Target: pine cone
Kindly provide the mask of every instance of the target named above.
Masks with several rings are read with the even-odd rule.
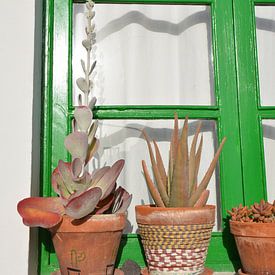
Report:
[[[273,222],[274,218],[274,214],[273,216],[274,210],[274,202],[273,205],[263,200],[261,200],[260,204],[258,203],[254,203],[251,207],[252,212],[254,221],[260,223],[266,223]]]

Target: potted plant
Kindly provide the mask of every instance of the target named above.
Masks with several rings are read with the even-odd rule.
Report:
[[[234,208],[230,211],[227,212],[231,215],[230,226],[230,230],[234,237],[240,257],[243,270],[239,270],[239,274],[275,274],[275,201],[271,204],[261,199],[260,203],[255,203],[249,207],[240,205]]]
[[[196,149],[201,126],[201,122],[198,126],[191,145],[190,152],[188,152],[188,120],[186,117],[181,135],[179,136],[178,118],[175,114],[174,124],[174,128],[171,139],[169,156],[168,173],[166,173],[161,155],[157,143],[153,141],[155,151],[155,155],[149,139],[145,131],[144,136],[147,143],[154,176],[156,185],[150,177],[145,161],[142,161],[143,170],[147,185],[155,205],[144,205],[136,206],[136,217],[141,238],[145,253],[150,274],[194,274],[200,274],[205,271],[204,266],[208,247],[215,218],[215,206],[211,205],[206,205],[209,195],[209,191],[207,187],[214,170],[223,146],[225,142],[225,137],[222,141],[207,171],[199,185],[197,179],[201,156],[203,141],[202,135],[198,147]]]
[[[79,98],[79,106],[74,109],[73,130],[66,138],[64,143],[72,158],[71,162],[60,161],[52,173],[51,179],[53,190],[57,193],[58,197],[32,197],[21,200],[18,204],[17,209],[22,218],[25,225],[32,227],[40,227],[48,229],[51,233],[54,246],[60,266],[61,274],[68,274],[73,271],[79,274],[113,274],[115,261],[123,229],[126,223],[126,217],[125,213],[130,203],[132,196],[122,187],[117,187],[116,181],[124,165],[124,160],[119,160],[110,167],[106,166],[89,173],[88,163],[98,149],[99,142],[95,135],[99,124],[93,118],[92,110],[96,102],[95,98],[90,96],[92,85],[91,75],[95,67],[95,62],[90,65],[90,57],[92,46],[95,41],[92,20],[94,16],[93,4],[90,0],[86,5],[87,9],[86,17],[88,23],[86,29],[87,37],[82,43],[87,52],[87,62],[81,61],[85,77],[77,79],[77,85],[82,92]]]

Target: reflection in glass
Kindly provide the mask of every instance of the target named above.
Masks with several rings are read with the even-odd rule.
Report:
[[[262,124],[263,130],[264,141],[265,163],[266,175],[267,197],[270,202],[274,201],[275,195],[275,168],[274,170],[275,164],[275,120],[263,120]]]
[[[167,167],[168,161],[169,143],[173,126],[173,120],[105,120],[100,122],[98,134],[100,138],[100,148],[96,157],[91,163],[91,171],[95,168],[113,164],[117,160],[121,158],[125,159],[125,166],[118,180],[118,184],[123,185],[129,192],[133,194],[133,200],[129,210],[128,217],[134,233],[136,229],[134,206],[138,204],[146,204],[154,202],[150,198],[142,172],[141,161],[145,160],[151,170],[150,160],[145,140],[143,138],[141,131],[145,129],[150,138],[156,140],[160,148],[164,162],[165,167]],[[204,141],[201,164],[198,179],[200,181],[207,169],[214,155],[214,145],[216,149],[216,125],[214,121],[203,121],[202,130]],[[219,184],[218,169],[216,169],[216,175],[214,174],[209,184],[210,193],[209,204],[217,205],[217,209],[220,209],[219,190]],[[198,122],[190,119],[189,124],[189,144],[190,144]],[[220,213],[218,213],[216,231],[220,226]],[[131,230],[129,226],[128,232]]]
[[[255,6],[256,20],[256,31],[257,39],[258,61],[259,74],[260,94],[260,100],[261,104],[266,106],[275,105],[275,94],[274,90],[275,84],[275,68],[274,64],[275,56],[275,6]]]
[[[96,14],[95,18],[97,42],[94,51],[93,56],[97,61],[94,92],[98,99],[98,105],[153,105],[158,104],[163,105],[208,105],[215,104],[214,93],[211,36],[211,22],[210,7],[198,5],[113,5],[96,4],[95,9]],[[82,75],[80,59],[85,59],[85,51],[81,45],[81,42],[85,36],[84,31],[85,21],[83,4],[74,4],[73,49],[73,74],[74,80]],[[75,85],[74,90],[74,98],[77,98],[78,90]]]

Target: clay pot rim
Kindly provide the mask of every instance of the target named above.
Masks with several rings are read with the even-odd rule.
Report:
[[[158,207],[151,205],[138,205],[135,207],[136,215],[136,219],[138,224],[159,225],[165,225],[169,224],[173,225],[192,224],[215,224],[215,205],[207,205],[203,207],[174,207],[176,208],[168,207],[169,208],[163,207]]]
[[[64,215],[62,221],[56,226],[50,229],[51,233],[58,232],[72,232],[70,233],[77,232],[95,232],[114,231],[118,231],[123,230],[126,224],[126,213],[115,213],[113,214],[104,214],[90,215],[79,220],[71,218],[70,216]]]
[[[275,223],[258,223],[254,222],[248,223],[250,222],[244,222],[234,221],[230,220],[230,231],[233,235],[238,236],[256,237],[271,238],[275,238]]]
[[[137,205],[136,204],[135,209],[147,210],[156,211],[176,211],[187,211],[185,210],[192,211],[196,211],[204,209],[214,209],[217,207],[214,205],[206,205],[202,207],[159,207],[153,204],[147,204],[145,205]]]

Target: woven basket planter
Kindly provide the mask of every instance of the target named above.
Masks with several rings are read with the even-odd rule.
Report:
[[[215,206],[208,206],[201,208],[164,208],[149,206],[136,206],[136,216],[139,230],[150,274],[201,274],[204,272],[204,266],[215,218]]]

